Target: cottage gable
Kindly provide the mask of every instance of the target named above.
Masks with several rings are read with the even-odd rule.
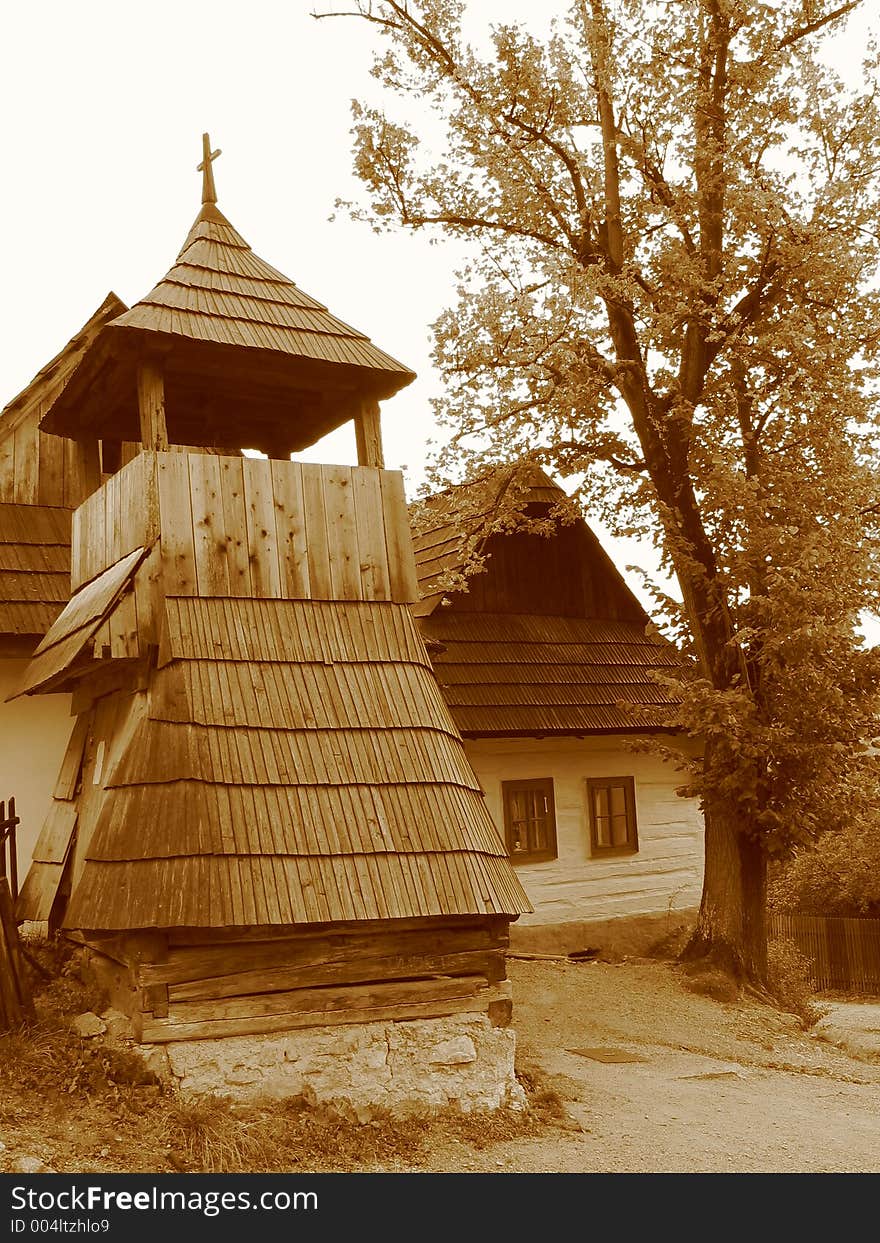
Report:
[[[684,661],[675,648],[649,628],[649,618],[583,518],[570,522],[557,521],[551,534],[515,529],[490,534],[479,548],[486,569],[467,578],[467,590],[444,590],[442,584],[464,568],[468,531],[451,519],[448,498],[435,505],[444,522],[419,533],[414,540],[420,589],[420,629],[430,645],[435,671],[457,726],[465,737],[575,735],[645,732],[669,727],[673,697],[653,680],[653,673],[679,671]],[[524,520],[548,519],[563,493],[543,472],[531,467],[525,482]]]

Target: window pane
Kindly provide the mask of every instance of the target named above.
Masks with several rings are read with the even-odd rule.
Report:
[[[637,849],[632,782],[630,778],[610,778],[602,781],[591,781],[589,785],[592,817],[592,829],[594,836],[594,849],[598,851]]]
[[[530,783],[518,787],[513,783],[504,785],[505,821],[510,855],[525,860],[532,854],[546,857],[556,853],[555,826],[552,810],[552,796],[549,783]]]
[[[611,811],[613,815],[625,814],[626,810],[625,788],[619,785],[611,786],[610,792],[611,796]]]
[[[610,828],[610,822],[608,816],[596,816],[596,832],[597,844],[601,847],[606,847],[611,845]]]
[[[625,814],[621,815],[615,815],[612,819],[612,837],[614,846],[622,846],[627,844],[628,837],[627,830],[627,819]]]

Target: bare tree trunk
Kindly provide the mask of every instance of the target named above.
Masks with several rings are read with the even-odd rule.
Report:
[[[724,800],[716,795],[710,795],[705,802],[705,872],[702,897],[696,929],[682,956],[685,961],[703,959],[738,979],[761,983],[765,982],[767,966],[766,931],[766,855],[760,838],[747,832],[747,828]]]

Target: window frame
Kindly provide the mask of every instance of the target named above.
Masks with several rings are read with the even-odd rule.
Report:
[[[638,821],[635,792],[635,780],[633,776],[587,777],[587,805],[589,821],[591,857],[605,858],[639,853]],[[624,790],[627,834],[626,844],[604,846],[598,842],[598,829],[595,806],[594,789],[609,789],[613,786],[623,786]]]
[[[554,781],[553,776],[527,779],[513,779],[501,782],[505,846],[510,860],[515,865],[550,861],[558,858],[558,843]],[[535,789],[543,791],[548,798],[548,847],[542,851],[514,852],[512,848],[512,831],[511,800],[513,793]]]

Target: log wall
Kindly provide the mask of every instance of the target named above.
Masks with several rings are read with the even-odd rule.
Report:
[[[681,798],[674,792],[683,782],[683,773],[659,757],[635,752],[623,740],[608,736],[592,738],[465,739],[465,750],[484,791],[488,807],[500,833],[504,832],[502,782],[520,779],[547,778],[553,779],[558,856],[547,861],[518,863],[515,870],[534,907],[534,913],[521,916],[519,924],[527,926],[626,918],[661,912],[681,911],[700,902],[703,864],[703,823],[697,800]],[[610,856],[592,856],[586,786],[587,779],[627,775],[634,778],[639,850],[633,854]]]
[[[146,1043],[278,1032],[304,1027],[435,1017],[464,1012],[487,1013],[495,1026],[508,1026],[511,1014],[510,986],[506,978],[507,919],[408,920],[315,927],[298,930],[234,930],[226,935],[183,931],[87,939],[94,968],[110,991],[113,1004],[131,1017],[137,1037]]]

